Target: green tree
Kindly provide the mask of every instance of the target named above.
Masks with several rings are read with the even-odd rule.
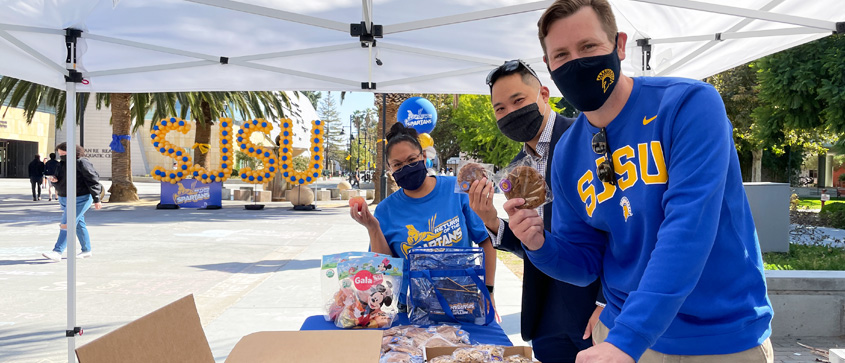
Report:
[[[550,97],[549,102],[552,107],[552,110],[566,117],[573,118],[577,117],[581,113],[565,99],[561,97]]]
[[[54,108],[56,112],[56,128],[62,127],[66,113],[66,95],[65,91],[9,77],[3,77],[0,81],[0,101],[9,100],[9,106],[13,105],[20,106],[24,111],[27,123],[31,122],[39,106],[43,105]],[[112,184],[110,188],[109,202],[117,202],[138,201],[137,190],[132,181],[130,150],[131,152],[131,140],[120,140],[125,149],[123,153],[112,152]],[[129,135],[132,128],[131,115],[134,109],[133,105],[146,104],[144,100],[139,100],[131,94],[114,94],[115,106],[111,108],[112,114],[111,121],[114,135]],[[77,97],[77,125],[83,115],[90,95],[86,93],[79,93]]]
[[[318,107],[319,102],[322,96],[321,92],[315,91],[299,91],[303,94],[308,98],[311,103],[313,108],[316,110]]]
[[[506,166],[521,149],[522,145],[505,137],[497,128],[491,101],[489,96],[475,95],[460,95],[458,105],[451,118],[458,130],[456,134],[460,148],[470,156],[501,167]]]
[[[845,131],[845,35],[833,35],[762,58],[755,62],[758,73],[760,106],[754,109],[753,115],[757,120],[758,139],[773,144],[796,145],[823,150],[819,145],[841,138]]]
[[[317,111],[321,119],[325,124],[325,150],[328,152],[326,158],[330,165],[333,161],[338,162],[342,165],[345,165],[348,150],[346,133],[343,130],[343,126],[338,108],[338,104],[329,92],[325,97],[320,96]]]
[[[762,160],[765,140],[758,139],[758,134],[754,132],[756,119],[752,115],[753,110],[761,105],[758,99],[759,86],[757,88],[757,72],[753,64],[748,63],[728,70],[711,77],[705,80],[714,85],[720,94],[726,109],[726,113],[733,125],[734,142],[739,154],[747,154],[752,158],[751,175],[751,182],[757,182],[762,181],[761,177],[762,169]]]

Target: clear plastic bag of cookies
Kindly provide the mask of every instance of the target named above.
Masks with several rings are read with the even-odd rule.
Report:
[[[519,355],[512,355],[504,358],[504,363],[533,363],[533,361],[529,358]]]
[[[454,345],[470,345],[469,334],[458,326],[454,325],[440,324],[442,325],[430,326],[427,329],[430,333],[441,336],[446,340],[450,342]]]
[[[381,356],[379,363],[424,363],[422,356],[417,356],[402,352],[395,351],[391,351]]]
[[[450,355],[443,355],[445,356],[440,356],[432,358],[428,360],[428,363],[454,363],[456,362],[452,356]]]
[[[455,350],[452,354],[453,361],[456,363],[487,363],[492,361],[492,358],[488,351],[479,350],[474,347],[468,347],[464,348],[459,348]]]
[[[459,168],[457,174],[455,174],[457,179],[454,189],[455,193],[468,193],[474,181],[480,181],[485,178],[489,181],[493,181],[494,174],[493,171],[493,166],[490,164],[483,164],[462,160],[459,162]]]
[[[490,356],[492,362],[502,362],[504,359],[505,350],[504,347],[493,345],[476,345],[472,347],[481,351],[487,352]]]
[[[539,169],[535,160],[531,157],[525,157],[512,163],[498,173],[494,178],[496,187],[503,192],[508,200],[515,198],[523,198],[526,202],[518,209],[535,209],[553,201],[553,196],[550,187],[543,174],[539,172]]]

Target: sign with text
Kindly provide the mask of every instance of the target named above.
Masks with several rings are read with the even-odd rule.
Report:
[[[407,127],[415,129],[419,134],[429,133],[435,128],[437,120],[437,113],[436,109],[432,103],[426,99],[421,97],[411,97],[403,102],[400,106],[397,112],[397,121]]]
[[[174,184],[162,182],[160,204],[175,204],[185,208],[204,208],[210,205],[217,206],[221,206],[222,194],[222,182],[216,182],[206,184],[194,179],[184,179]]]
[[[109,158],[109,160],[112,156],[112,152],[110,148],[101,149],[93,148],[85,148],[85,153],[86,155],[89,159],[94,158]]]

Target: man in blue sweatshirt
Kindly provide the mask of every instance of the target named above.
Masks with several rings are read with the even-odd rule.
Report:
[[[772,309],[768,299],[757,236],[744,190],[730,123],[720,97],[712,86],[695,80],[672,78],[630,78],[620,73],[620,63],[625,57],[626,33],[619,33],[608,0],[557,0],[545,11],[538,23],[540,40],[553,81],[568,101],[583,112],[557,144],[552,165],[553,214],[551,231],[544,231],[542,219],[535,210],[517,209],[524,201],[516,197],[505,204],[511,230],[522,241],[533,264],[552,277],[578,285],[587,285],[600,276],[607,304],[593,333],[596,345],[578,354],[577,362],[773,362],[773,354],[770,341]]]

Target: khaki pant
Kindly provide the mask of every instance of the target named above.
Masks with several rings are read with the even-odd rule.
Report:
[[[725,362],[736,363],[773,363],[774,358],[773,349],[769,338],[761,345],[738,353],[722,355],[671,355],[660,353],[650,349],[645,352],[638,361],[638,363],[721,363]],[[592,336],[595,344],[601,343],[606,339],[609,330],[600,320],[593,331]]]

